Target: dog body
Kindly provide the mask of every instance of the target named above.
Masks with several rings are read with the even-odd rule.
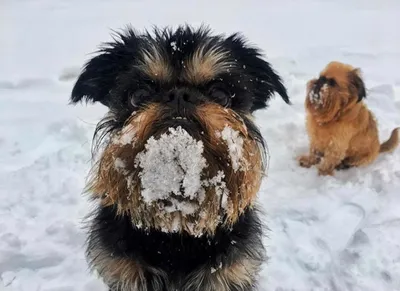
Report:
[[[103,47],[86,65],[73,88],[71,100],[76,103],[82,100],[100,102],[109,108],[107,116],[98,123],[95,133],[94,153],[100,153],[91,173],[86,189],[97,203],[97,208],[89,218],[89,233],[87,245],[87,255],[91,268],[97,271],[112,291],[254,291],[258,272],[265,258],[262,240],[262,228],[254,202],[266,167],[264,140],[252,119],[253,111],[266,107],[268,100],[275,91],[289,104],[289,99],[280,78],[263,59],[256,48],[251,47],[237,34],[227,37],[211,35],[209,30],[202,28],[194,30],[187,26],[174,31],[154,29],[154,37],[148,33],[139,34],[130,29]]]
[[[218,228],[213,236],[194,237],[187,234],[167,233],[155,230],[145,231],[136,227],[127,215],[119,216],[112,207],[101,207],[93,218],[88,243],[87,254],[91,268],[97,271],[112,291],[151,291],[155,290],[170,291],[176,290],[205,291],[251,291],[255,287],[257,274],[265,258],[261,237],[262,229],[256,210],[249,210],[244,213],[231,229]]]
[[[377,124],[372,112],[368,109],[362,99],[366,97],[366,90],[359,70],[349,65],[337,62],[331,62],[321,73],[319,79],[310,80],[307,85],[307,95],[305,106],[307,113],[306,126],[310,141],[310,148],[309,155],[301,156],[299,160],[301,166],[306,167],[317,165],[320,175],[332,175],[335,169],[346,169],[350,167],[365,166],[373,162],[380,153],[393,150],[399,144],[398,129],[393,130],[390,139],[381,145],[379,139]]]

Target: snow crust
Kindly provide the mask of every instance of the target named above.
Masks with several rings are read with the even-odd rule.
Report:
[[[196,210],[186,202],[182,203],[176,199],[168,199],[172,194],[178,197],[186,198],[192,200],[197,200],[200,204],[206,196],[202,187],[201,174],[207,163],[203,155],[203,143],[194,139],[181,127],[175,128],[169,128],[169,132],[164,134],[158,139],[151,137],[147,142],[145,146],[145,150],[137,155],[136,160],[137,166],[143,169],[139,175],[141,179],[142,190],[141,194],[145,202],[149,203],[160,200],[166,199],[174,203],[170,210],[182,210],[184,214],[188,214],[192,213]]]
[[[239,136],[239,132],[234,130],[230,127],[229,126],[225,126],[225,128],[220,132],[216,132],[217,138],[218,137],[225,141],[228,147],[229,153],[231,159],[232,165],[232,167],[235,172],[241,169],[242,164],[243,160],[243,138]]]

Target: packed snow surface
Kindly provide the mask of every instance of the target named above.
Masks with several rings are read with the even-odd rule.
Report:
[[[264,266],[260,280],[260,291],[331,291],[400,291],[400,148],[391,154],[382,154],[371,166],[341,172],[332,177],[319,177],[315,168],[305,169],[297,165],[295,157],[308,151],[308,141],[305,129],[304,103],[306,82],[317,75],[331,60],[342,61],[361,68],[368,91],[366,103],[376,116],[382,142],[389,137],[392,129],[400,125],[400,2],[396,0],[367,1],[363,0],[244,1],[191,1],[177,0],[153,2],[146,1],[52,0],[2,0],[0,12],[0,270],[0,291],[107,291],[106,287],[88,269],[84,254],[85,233],[81,221],[93,207],[81,193],[90,167],[90,147],[95,124],[107,112],[102,104],[70,106],[68,98],[80,68],[101,41],[111,41],[110,30],[122,28],[128,23],[141,30],[156,25],[209,24],[215,32],[243,32],[251,44],[260,46],[270,62],[283,79],[293,102],[292,106],[287,105],[277,96],[270,103],[269,108],[254,114],[268,145],[270,156],[270,166],[259,193],[259,200],[264,212],[263,219],[268,228],[264,241],[270,259]],[[134,137],[130,132],[122,142],[131,142]]]

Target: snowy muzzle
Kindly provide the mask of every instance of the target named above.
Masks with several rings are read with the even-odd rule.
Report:
[[[323,105],[326,98],[324,98],[326,94],[328,94],[329,87],[328,87],[326,78],[321,78],[317,80],[316,80],[312,86],[311,87],[308,94],[309,101],[313,104],[319,106]]]
[[[260,135],[249,119],[221,106],[214,104],[201,105],[184,116],[174,116],[169,109],[161,105],[154,104],[132,115],[121,130],[113,135],[92,173],[89,190],[94,196],[101,197],[103,205],[116,205],[120,214],[129,215],[136,227],[146,229],[155,229],[165,232],[185,232],[195,236],[214,233],[219,225],[232,225],[246,208],[251,206],[259,189],[265,168],[265,152]]]

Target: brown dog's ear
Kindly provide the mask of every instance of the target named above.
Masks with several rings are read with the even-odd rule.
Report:
[[[366,98],[366,92],[365,85],[361,77],[361,72],[359,68],[352,70],[349,74],[349,78],[350,84],[354,86],[357,91],[357,97],[358,95],[357,103],[361,101],[362,99]]]

